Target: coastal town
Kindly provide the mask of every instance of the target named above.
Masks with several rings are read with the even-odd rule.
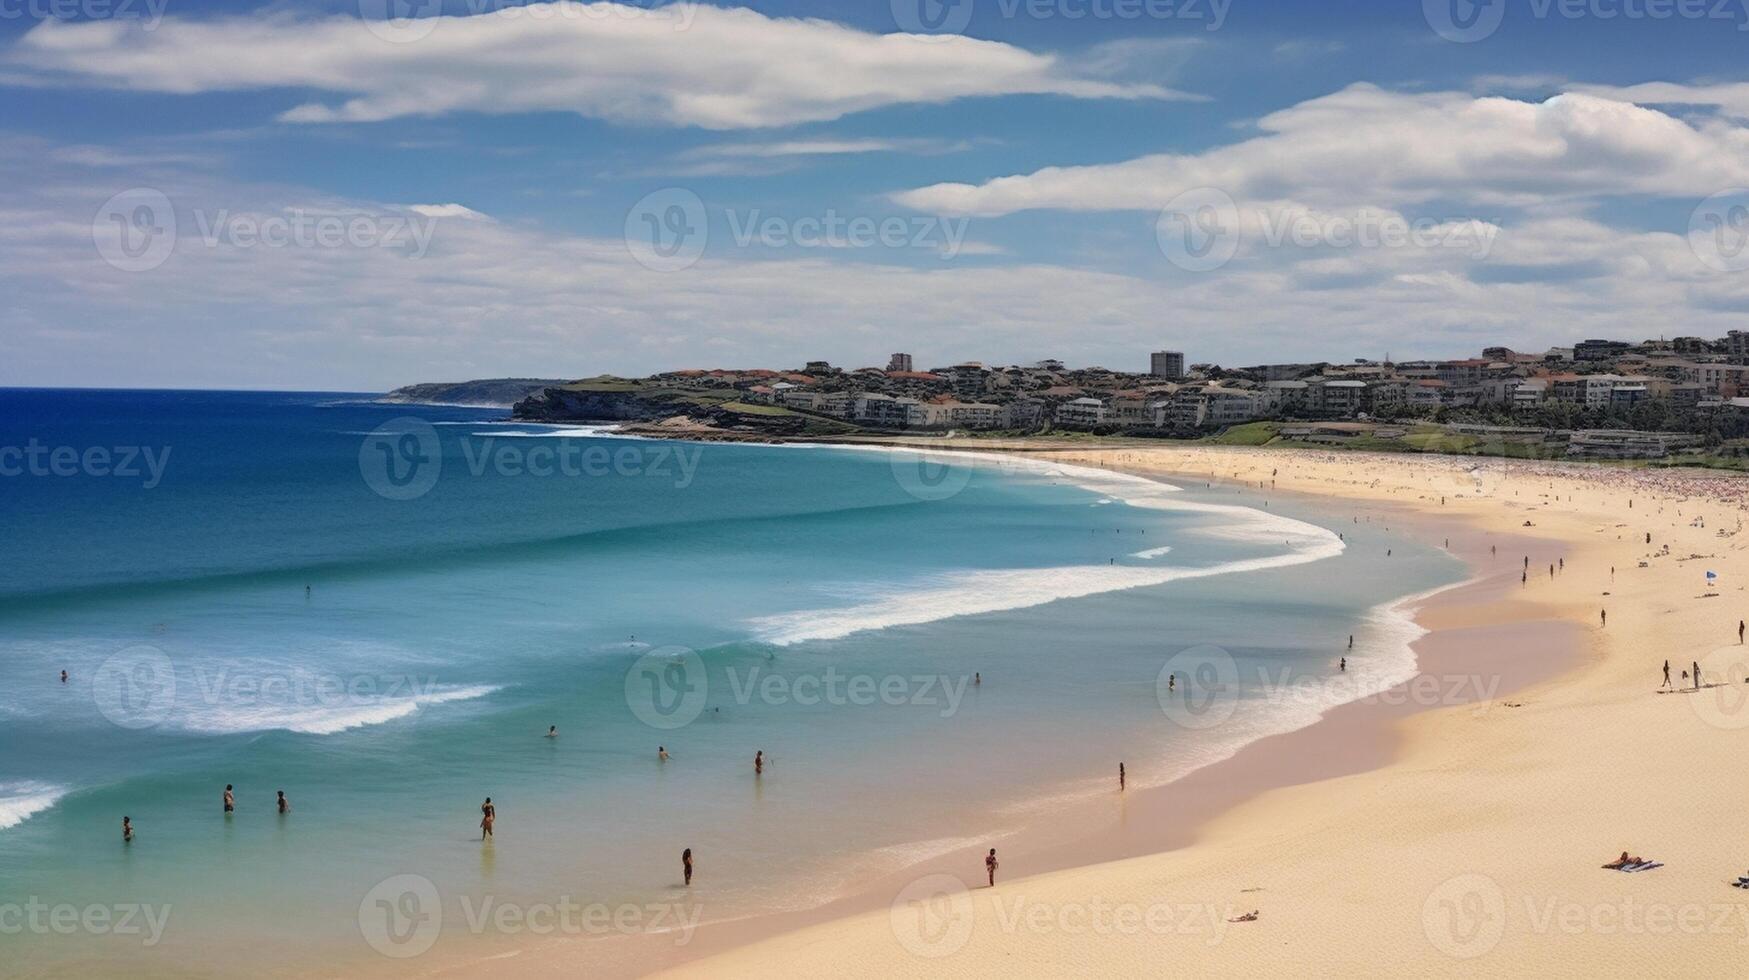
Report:
[[[1338,442],[1358,436],[1400,437],[1413,424],[1532,446],[1520,455],[1565,455],[1601,458],[1663,457],[1678,449],[1718,445],[1749,434],[1749,331],[1733,331],[1717,340],[1688,337],[1632,342],[1597,338],[1533,353],[1494,345],[1463,359],[1276,363],[1231,368],[1209,363],[1186,363],[1185,353],[1165,349],[1148,355],[1146,372],[1070,366],[1057,359],[1002,367],[971,361],[919,370],[911,353],[893,353],[885,367],[844,368],[818,359],[794,369],[684,369],[635,380],[604,377],[548,389],[518,404],[517,416],[532,419],[595,418],[645,422],[680,418],[734,430],[827,434],[853,429],[874,432],[1054,432],[1169,437],[1203,436],[1261,421],[1285,423],[1273,432],[1314,441]]]

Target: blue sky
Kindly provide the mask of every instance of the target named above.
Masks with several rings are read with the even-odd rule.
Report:
[[[256,5],[190,0],[0,0],[0,212],[0,384],[378,389],[413,381],[500,375],[636,374],[673,367],[883,363],[891,350],[913,351],[921,363],[1064,361],[1138,370],[1162,346],[1218,362],[1464,355],[1496,342],[1533,350],[1590,336],[1716,335],[1749,325],[1749,191],[1749,0],[1526,0],[1330,3],[1192,0],[1004,0],[624,5],[415,2],[413,19],[384,21],[387,0]]]

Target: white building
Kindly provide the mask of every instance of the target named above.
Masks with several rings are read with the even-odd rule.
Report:
[[[1082,397],[1064,403],[1058,406],[1054,419],[1058,424],[1070,427],[1089,428],[1104,423],[1107,412],[1105,404],[1098,399],[1089,397]]]

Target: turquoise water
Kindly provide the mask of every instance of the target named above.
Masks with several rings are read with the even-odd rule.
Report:
[[[709,919],[822,903],[878,872],[1013,828],[1041,803],[1103,788],[1120,757],[1137,783],[1161,783],[1264,732],[1306,723],[1322,703],[1274,704],[1244,682],[1257,668],[1327,679],[1349,633],[1359,634],[1352,673],[1384,682],[1402,675],[1410,629],[1379,605],[1459,578],[1455,561],[1334,513],[1287,517],[1232,506],[1256,498],[1057,468],[850,449],[679,444],[508,423],[494,410],[373,405],[330,394],[0,390],[0,447],[37,448],[39,465],[0,452],[5,528],[0,607],[0,959],[51,972],[143,967],[275,974],[374,953],[359,909],[383,879],[410,873],[436,888],[446,909],[433,956],[473,938],[454,902],[672,904]],[[106,928],[8,929],[7,909],[32,902],[72,908],[150,906],[169,915],[154,941]],[[1165,711],[1156,685],[1169,662],[1207,673],[1204,644],[1236,666],[1233,715]],[[490,795],[499,809],[495,842],[478,843],[479,804]],[[681,848],[693,847],[701,875],[690,892],[677,889]],[[224,785],[235,784],[239,809],[227,818],[219,804]],[[79,457],[57,474],[51,451],[62,446]],[[122,845],[122,814],[138,836]],[[294,810],[274,813],[277,789]]]

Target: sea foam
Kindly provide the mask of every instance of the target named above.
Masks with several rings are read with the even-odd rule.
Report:
[[[51,808],[66,792],[65,788],[34,781],[0,781],[0,831],[16,826],[35,814]]]
[[[891,590],[847,607],[814,609],[757,617],[748,622],[756,639],[776,645],[840,638],[857,632],[933,622],[948,618],[1025,608],[1060,600],[1164,584],[1173,581],[1304,564],[1339,555],[1346,547],[1339,535],[1311,524],[1253,508],[1182,500],[1179,488],[1143,477],[1090,467],[973,452],[834,446],[864,451],[913,454],[930,458],[950,458],[971,465],[1060,479],[1135,507],[1221,515],[1230,522],[1194,532],[1237,541],[1282,544],[1284,553],[1230,561],[1204,567],[1088,565],[974,571],[934,577],[917,584]],[[1157,558],[1171,549],[1167,546],[1138,553],[1132,557]]]
[[[483,697],[500,689],[494,686],[480,685],[429,691],[405,696],[344,696],[307,703],[275,701],[266,703],[205,706],[199,714],[182,716],[179,726],[187,731],[209,734],[233,734],[282,730],[301,734],[328,735],[405,718],[431,706]]]

